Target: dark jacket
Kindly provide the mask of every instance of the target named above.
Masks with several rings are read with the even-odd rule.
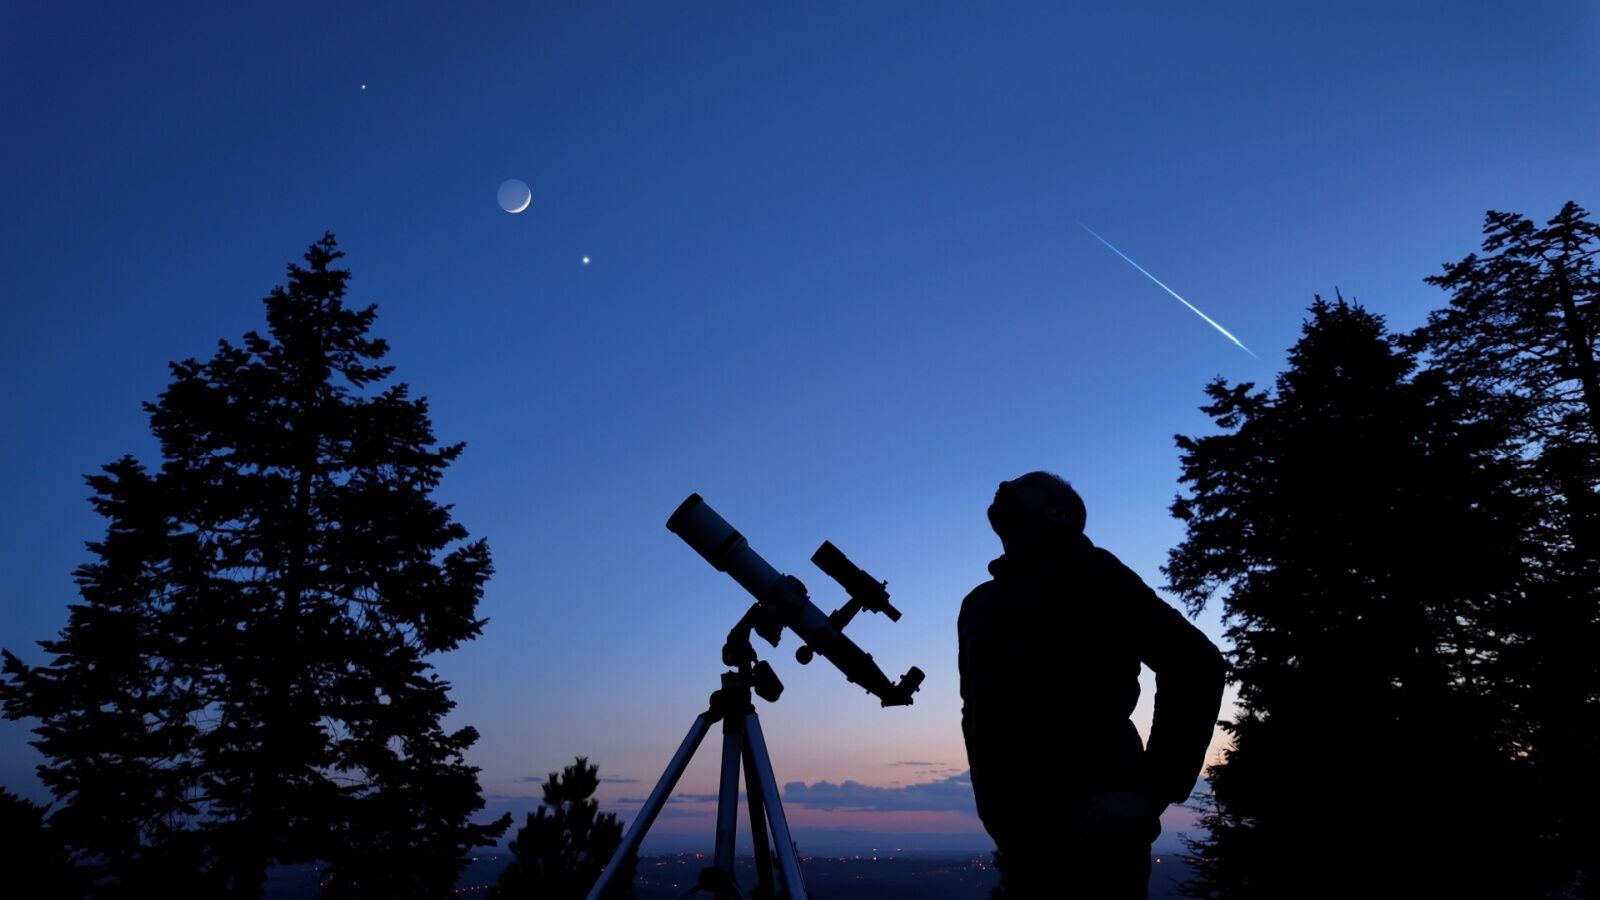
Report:
[[[993,578],[977,587],[963,601],[958,624],[963,726],[979,814],[990,830],[1028,809],[1103,791],[1142,790],[1170,804],[1186,801],[1202,766],[1220,706],[1225,670],[1222,656],[1204,634],[1158,596],[1113,555],[1078,534],[1071,542],[1022,558],[1005,554],[988,565]],[[1157,690],[1149,746],[1144,749],[1130,718],[1138,697],[1141,661],[1156,673]]]

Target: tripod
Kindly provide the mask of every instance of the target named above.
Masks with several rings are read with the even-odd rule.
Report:
[[[711,726],[720,720],[723,725],[723,743],[713,865],[699,872],[697,884],[680,895],[680,900],[702,890],[713,892],[719,900],[805,900],[805,890],[758,717],[751,700],[752,689],[770,701],[783,689],[767,663],[741,659],[737,671],[722,673],[722,687],[711,695],[709,706],[697,718],[617,850],[588,895],[588,900],[599,900],[625,859],[635,853]],[[743,765],[758,881],[754,894],[746,894],[735,881],[734,860],[741,761]],[[774,891],[773,849],[776,853],[777,874],[783,893]],[[769,826],[772,848],[768,843]]]

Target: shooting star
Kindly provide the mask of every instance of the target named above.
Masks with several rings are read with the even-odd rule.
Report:
[[[1253,357],[1259,359],[1257,355],[1223,327],[1169,287],[1105,239],[1081,222],[1080,226],[1098,240],[1197,315],[1237,346]]]

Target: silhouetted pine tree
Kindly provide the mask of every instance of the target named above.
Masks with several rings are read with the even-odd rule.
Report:
[[[53,898],[82,898],[85,885],[58,835],[45,821],[46,809],[0,787],[0,867],[8,895],[46,900]]]
[[[1509,609],[1502,625],[1510,640],[1501,661],[1501,680],[1515,704],[1518,752],[1536,779],[1540,814],[1532,829],[1544,837],[1528,868],[1592,894],[1600,889],[1600,828],[1592,811],[1600,802],[1600,595],[1600,317],[1600,229],[1577,204],[1569,202],[1542,228],[1516,213],[1488,212],[1481,255],[1471,254],[1427,281],[1451,292],[1450,304],[1410,337],[1458,391],[1476,396],[1483,410],[1514,424],[1514,445],[1507,455],[1517,466],[1520,490],[1539,504],[1539,551],[1526,588],[1526,600]]]
[[[493,895],[508,898],[537,898],[541,900],[577,900],[586,896],[621,843],[624,826],[613,813],[599,813],[599,803],[592,798],[599,784],[598,766],[588,764],[586,758],[577,757],[574,765],[565,767],[561,773],[552,772],[542,787],[543,804],[529,815],[510,846],[514,859],[500,875]],[[605,896],[608,900],[631,900],[635,897],[634,880],[638,857],[630,855],[613,880]]]
[[[462,759],[477,732],[440,726],[453,704],[428,659],[481,632],[475,609],[491,570],[489,551],[428,496],[463,446],[436,444],[423,400],[410,398],[403,383],[384,388],[386,342],[367,336],[376,312],[343,305],[349,271],[330,267],[341,256],[330,233],[307,250],[306,267],[290,264],[288,283],[265,298],[268,334],[247,333],[238,347],[223,340],[211,360],[172,363],[173,382],[148,410],[163,462],[154,473],[127,456],[88,479],[108,531],[76,574],[81,596],[59,638],[40,642],[53,660],[33,667],[6,652],[0,693],[9,717],[40,719],[35,744],[49,760],[39,774],[60,802],[50,822],[77,855],[95,868],[99,894],[137,896],[260,895],[266,867],[275,862],[325,860],[336,896],[438,896],[451,889],[471,847],[491,842],[510,821],[475,826],[468,818],[482,806],[474,769]]]
[[[1496,421],[1468,415],[1461,400],[1394,346],[1380,318],[1351,303],[1317,300],[1273,392],[1214,381],[1204,410],[1224,432],[1206,437],[1178,437],[1186,494],[1172,504],[1188,533],[1164,567],[1173,588],[1194,612],[1221,590],[1240,707],[1226,728],[1234,745],[1211,771],[1212,805],[1202,816],[1210,835],[1195,844],[1201,875],[1196,895],[1242,898],[1390,896],[1517,896],[1526,888],[1521,868],[1527,815],[1507,739],[1508,710],[1491,686],[1502,637],[1492,629],[1501,608],[1515,598],[1526,553],[1527,506],[1506,486],[1512,472],[1496,452],[1506,440]]]

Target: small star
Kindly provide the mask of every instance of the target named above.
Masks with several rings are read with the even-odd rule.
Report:
[[[586,266],[590,264],[591,260],[589,256],[582,256],[582,264]]]
[[[360,89],[364,91],[367,90],[368,86],[367,84],[363,83],[361,84],[360,85]]]

